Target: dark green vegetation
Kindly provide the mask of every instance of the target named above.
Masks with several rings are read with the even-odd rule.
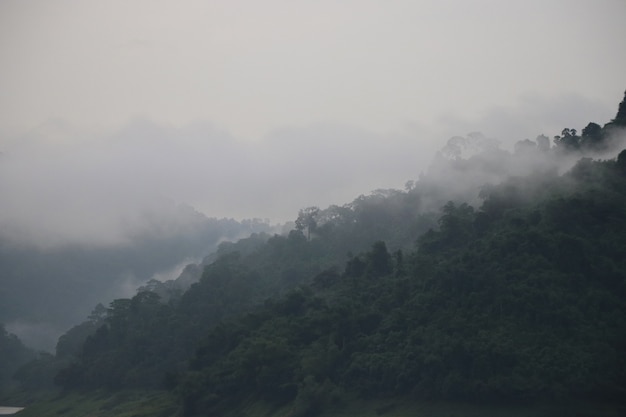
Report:
[[[182,206],[173,208],[180,231],[172,227],[145,231],[144,235],[130,236],[127,244],[111,246],[67,245],[43,248],[14,244],[0,232],[0,264],[2,268],[2,277],[0,283],[0,322],[11,328],[11,323],[27,344],[36,348],[51,350],[58,335],[85,317],[96,303],[102,302],[107,303],[124,293],[124,288],[149,279],[153,274],[169,269],[189,258],[201,258],[209,250],[214,250],[221,239],[227,238],[231,239],[254,232],[267,231],[270,225],[256,221],[245,221],[241,223],[230,219],[212,219],[194,211],[188,207]]]
[[[32,360],[35,358],[35,354],[24,346],[22,342],[14,335],[7,332],[3,325],[0,325],[0,390],[11,382],[11,377],[16,371],[20,365]]]
[[[189,414],[230,408],[251,394],[276,403],[292,403],[300,416],[341,401],[347,393],[368,397],[403,396],[425,400],[473,401],[483,403],[526,403],[530,401],[559,401],[574,398],[603,402],[624,400],[626,391],[626,304],[626,171],[614,162],[582,161],[568,175],[512,180],[492,189],[481,209],[450,203],[445,206],[438,231],[427,232],[419,241],[417,252],[391,255],[382,242],[375,243],[370,251],[349,260],[343,273],[327,271],[316,276],[311,286],[295,290],[240,318],[219,325],[211,331],[198,350],[179,388]]]
[[[441,187],[430,174],[400,191],[380,191],[344,206],[302,210],[288,236],[255,234],[238,242],[220,246],[214,261],[205,267],[201,280],[183,294],[172,293],[154,283],[130,299],[116,299],[108,309],[96,308],[87,322],[73,328],[58,341],[56,357],[41,357],[15,373],[23,387],[48,378],[68,392],[128,393],[148,389],[169,391],[178,401],[160,410],[161,415],[252,415],[259,416],[368,415],[358,408],[369,403],[371,415],[503,415],[537,416],[558,415],[624,415],[626,406],[626,152],[605,160],[585,157],[611,151],[624,127],[623,102],[616,118],[603,127],[590,123],[578,137],[576,130],[564,129],[551,149],[543,138],[519,142],[514,154],[488,147],[469,159],[440,159],[431,170],[457,186]],[[469,139],[455,138],[445,150],[451,155],[460,152]],[[477,189],[489,179],[508,174],[518,172],[499,182]],[[573,162],[563,174],[558,171],[560,163]]]
[[[465,404],[442,402],[418,402],[400,399],[381,399],[363,400],[348,403],[336,408],[330,408],[321,412],[318,417],[443,417],[529,417],[584,416],[622,417],[623,413],[611,406],[576,402],[566,406],[550,404],[532,405],[493,405]],[[172,417],[180,415],[180,406],[176,398],[170,393],[162,391],[145,391],[129,390],[117,392],[110,392],[98,390],[85,393],[67,393],[60,395],[52,395],[18,413],[20,417],[60,416],[67,417]],[[294,414],[288,405],[278,406],[256,401],[249,401],[239,405],[231,415],[241,417],[288,417]]]
[[[21,417],[60,416],[69,417],[105,417],[109,416],[122,417],[169,417],[177,414],[179,407],[174,396],[164,392],[129,390],[118,392],[110,392],[98,390],[87,393],[65,393],[61,395],[48,395],[17,414]]]

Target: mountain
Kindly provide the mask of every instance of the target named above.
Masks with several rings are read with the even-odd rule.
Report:
[[[29,349],[14,335],[7,332],[3,325],[0,325],[0,391],[11,382],[11,377],[19,367],[25,363],[35,359],[35,353]]]
[[[304,208],[298,215],[293,229],[284,235],[257,233],[236,242],[221,244],[214,255],[206,259],[201,278],[182,294],[156,284],[146,287],[130,298],[115,299],[108,308],[96,307],[88,321],[71,329],[59,340],[55,358],[47,358],[50,370],[62,360],[62,371],[47,375],[65,390],[105,390],[167,389],[178,397],[181,415],[239,415],[243,404],[258,403],[280,408],[290,416],[313,416],[343,404],[368,399],[463,402],[495,405],[549,403],[561,406],[583,401],[602,406],[607,415],[619,415],[626,407],[626,335],[626,155],[625,132],[613,121],[598,130],[590,123],[580,136],[574,129],[564,129],[551,146],[546,137],[518,142],[513,153],[501,150],[492,141],[476,134],[451,139],[424,176],[407,184],[406,190],[380,190],[342,206]],[[24,386],[42,377],[33,367],[19,370],[17,378]]]
[[[174,221],[164,224],[155,219],[155,226],[129,237],[127,243],[111,246],[69,244],[46,248],[16,244],[0,234],[0,263],[2,270],[0,285],[0,323],[4,323],[11,332],[16,334],[26,343],[34,348],[52,351],[58,337],[70,327],[83,320],[97,303],[108,303],[114,299],[134,294],[137,288],[153,277],[175,278],[185,265],[203,257],[206,253],[214,250],[220,242],[239,238],[253,233],[271,230],[270,225],[257,219],[240,222],[231,219],[219,219],[209,218],[187,206],[172,207]]]

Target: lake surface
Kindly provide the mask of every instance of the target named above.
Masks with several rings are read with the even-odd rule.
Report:
[[[12,415],[24,409],[23,407],[8,407],[0,406],[0,415]]]

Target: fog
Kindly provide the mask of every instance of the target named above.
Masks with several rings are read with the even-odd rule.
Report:
[[[183,233],[197,222],[193,209],[212,217],[268,219],[275,223],[293,221],[301,207],[347,203],[358,195],[382,188],[403,188],[405,183],[426,171],[437,151],[443,147],[449,138],[431,138],[434,133],[414,126],[395,133],[378,134],[340,124],[322,124],[278,129],[256,142],[242,140],[207,123],[196,123],[180,128],[163,125],[144,119],[137,119],[118,130],[101,134],[76,131],[67,123],[49,123],[12,142],[5,143],[0,165],[0,225],[3,237],[11,242],[42,247],[73,244],[110,246],[128,244],[134,237],[150,234],[169,236]],[[590,114],[607,121],[614,113],[583,99],[568,98],[566,109],[571,111],[539,125],[553,131],[524,130],[519,127],[528,124],[528,106],[510,110],[496,123],[485,123],[485,137],[490,132],[500,133],[504,138],[493,137],[500,147],[512,150],[512,142],[544,133],[550,136],[559,133],[562,127],[582,127],[583,114]],[[532,110],[539,115],[544,107],[548,113],[559,103],[536,103]],[[180,204],[194,207],[182,214]],[[476,126],[462,123],[460,128],[468,129]],[[459,131],[455,136],[463,136],[471,131]]]
[[[125,244],[132,236],[157,231],[162,234],[183,232],[185,220],[175,208],[176,204],[186,203],[212,217],[265,218],[278,222],[294,220],[300,207],[344,202],[357,195],[382,187],[400,186],[423,166],[434,150],[424,151],[407,133],[386,137],[339,126],[319,125],[306,128],[287,128],[278,130],[261,143],[246,143],[203,123],[180,128],[161,126],[145,120],[137,120],[108,135],[75,139],[68,133],[64,142],[52,141],[47,136],[50,128],[67,128],[63,125],[49,126],[5,148],[0,166],[0,189],[4,197],[0,205],[0,222],[4,235],[11,240],[45,247],[70,243],[105,245]]]
[[[66,279],[73,291],[82,284],[81,307],[62,306],[63,325],[83,317],[95,301],[129,295],[149,278],[173,279],[190,257],[201,257],[222,238],[233,239],[240,232],[223,224],[206,225],[207,218],[264,219],[276,225],[294,220],[302,207],[340,205],[378,189],[403,189],[407,181],[425,178],[423,186],[446,190],[423,207],[434,211],[445,197],[466,196],[483,183],[502,179],[503,160],[497,149],[513,152],[515,142],[544,134],[551,138],[565,128],[582,129],[589,121],[603,124],[613,117],[626,85],[626,57],[619,48],[626,37],[626,4],[620,0],[574,2],[562,0],[511,2],[446,0],[393,1],[193,1],[0,1],[0,255],[9,274],[0,278],[29,295],[39,290],[38,301],[6,302],[16,290],[0,291],[13,330],[23,335],[60,331],[51,323],[40,323],[49,308],[41,302],[54,291],[60,300],[69,295],[47,281]],[[436,155],[453,137],[470,138],[478,132],[497,150],[472,162],[480,170],[463,172]],[[41,304],[37,318],[20,321],[30,303]],[[520,176],[537,165],[532,157],[514,169]],[[99,273],[98,289],[85,283]],[[106,265],[104,255],[116,258],[120,265]],[[102,262],[95,270],[87,264],[95,260]],[[211,228],[211,243],[203,233]]]
[[[393,132],[406,123],[433,126],[448,118],[479,120],[493,106],[513,106],[527,95],[553,98],[573,93],[610,106],[619,99],[623,88],[626,59],[617,47],[626,34],[623,22],[626,6],[623,1],[575,2],[564,0],[509,2],[482,0],[469,3],[461,0],[379,1],[361,0],[292,2],[284,0],[186,1],[149,0],[123,1],[64,0],[59,2],[6,0],[0,3],[0,91],[0,129],[19,133],[58,117],[80,127],[120,127],[136,116],[181,127],[197,120],[208,121],[240,138],[260,140],[271,131],[287,126],[306,126],[318,122],[343,123],[377,133]]]
[[[0,225],[4,238],[14,243],[50,247],[71,243],[87,245],[121,245],[144,233],[172,234],[188,226],[173,207],[185,203],[210,217],[265,218],[277,223],[293,220],[300,207],[341,204],[377,188],[401,188],[407,180],[416,179],[450,137],[479,131],[510,149],[515,141],[543,134],[552,137],[566,127],[581,129],[587,121],[609,121],[625,85],[626,59],[614,46],[626,37],[626,5],[620,1],[579,3],[557,0],[507,4],[486,0],[470,4],[462,1],[330,1],[294,3],[281,0],[220,2],[114,1],[25,2],[9,0],[0,3],[0,151]]]

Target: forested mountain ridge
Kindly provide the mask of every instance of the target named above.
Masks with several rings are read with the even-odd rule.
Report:
[[[25,347],[21,341],[14,335],[7,332],[3,325],[0,324],[0,393],[4,386],[10,383],[11,378],[18,368],[23,364],[34,359],[35,359],[35,353]]]
[[[589,159],[613,148],[621,124],[619,115],[599,131],[589,125],[579,137],[573,129],[564,129],[551,148],[543,138],[518,143],[513,154],[488,146],[468,158],[458,157],[459,148],[482,141],[477,135],[453,140],[430,172],[446,176],[445,183],[456,187],[439,187],[430,173],[402,190],[381,190],[341,207],[303,209],[288,236],[256,234],[235,243],[222,245],[198,282],[182,295],[163,298],[151,291],[141,291],[131,299],[119,299],[58,340],[56,360],[66,361],[55,381],[66,389],[166,387],[179,394],[183,415],[226,415],[245,400],[290,406],[294,416],[313,415],[328,406],[363,396],[486,402],[568,401],[573,398],[619,404],[626,396],[626,366],[622,354],[626,349],[626,195],[626,149],[615,158]],[[37,372],[27,369],[17,375],[24,384],[33,379]],[[484,180],[504,177],[503,183]]]
[[[128,237],[125,244],[106,246],[69,244],[46,248],[40,248],[14,242],[0,230],[0,264],[2,268],[2,279],[0,283],[0,322],[17,334],[31,347],[37,349],[53,350],[57,337],[87,315],[94,305],[100,302],[105,303],[133,292],[138,285],[156,274],[171,270],[178,265],[200,258],[215,248],[223,239],[235,239],[256,232],[266,232],[271,230],[270,225],[259,220],[237,221],[230,219],[209,218],[184,205],[173,206],[169,208],[172,213],[171,224],[154,226]]]
[[[418,399],[495,402],[560,401],[573,398],[607,402],[622,401],[626,392],[626,365],[623,353],[626,349],[626,259],[626,150],[617,162],[582,161],[567,175],[550,179],[552,190],[543,198],[523,204],[515,202],[526,199],[527,188],[544,188],[534,178],[518,179],[494,188],[479,211],[465,204],[446,204],[438,231],[430,231],[419,240],[418,249],[409,255],[391,255],[381,241],[368,252],[349,260],[343,273],[326,272],[317,276],[312,286],[296,290],[241,318],[214,328],[199,348],[179,388],[189,415],[222,412],[250,395],[272,402],[293,402],[296,415],[309,415],[351,393],[367,397],[397,395]]]

